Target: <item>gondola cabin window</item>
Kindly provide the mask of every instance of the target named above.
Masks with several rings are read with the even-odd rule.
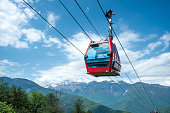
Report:
[[[110,56],[109,56],[106,54],[110,52],[109,43],[107,42],[104,43],[99,43],[90,45],[89,49],[87,53],[88,58],[86,59],[88,68],[92,68],[103,67],[107,67],[109,66]]]

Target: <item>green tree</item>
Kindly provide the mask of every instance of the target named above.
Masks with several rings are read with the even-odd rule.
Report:
[[[2,78],[0,81],[0,113],[14,113],[14,111],[17,113],[64,113],[64,111],[60,105],[59,104],[59,100],[57,97],[57,92],[55,95],[52,93],[50,93],[45,96],[42,93],[34,92],[28,96],[29,95],[25,92],[26,91],[21,89],[23,88],[17,87],[14,85],[11,87],[8,86],[8,83],[4,82],[4,81]]]
[[[78,99],[74,102],[74,110],[70,112],[73,113],[93,113],[91,112],[93,111],[89,110],[86,112],[84,110],[83,106],[83,102],[80,98]]]
[[[9,105],[10,101],[10,97],[9,93],[10,87],[9,89],[8,83],[4,82],[4,80],[2,79],[0,79],[0,101],[3,102],[7,102]]]
[[[49,93],[46,95],[47,99],[47,104],[46,113],[62,113],[65,111],[60,107],[59,103],[59,99],[57,97],[57,93],[54,95],[53,93]]]
[[[10,89],[10,98],[11,96],[10,101],[12,105],[13,105],[15,110],[21,113],[26,112],[28,112],[30,107],[30,104],[28,98],[28,94],[23,90],[21,89],[23,88],[18,87],[17,89],[17,87],[13,85]]]
[[[46,101],[46,97],[41,93],[35,92],[31,92],[33,93],[29,95],[29,100],[31,104],[31,112],[36,113],[42,113],[45,109],[47,105]]]
[[[15,113],[14,108],[13,110],[12,106],[8,105],[4,102],[0,102],[0,113]]]
[[[74,102],[74,110],[70,113],[84,113],[83,108],[83,102],[80,98],[78,99]]]

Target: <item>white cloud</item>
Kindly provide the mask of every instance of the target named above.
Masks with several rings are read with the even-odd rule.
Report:
[[[157,37],[159,35],[155,34],[150,34],[145,38],[148,39],[152,39]]]
[[[65,48],[64,51],[68,53],[67,56],[70,60],[69,64],[64,64],[59,66],[55,66],[49,69],[45,70],[39,70],[37,74],[36,82],[42,85],[45,85],[51,82],[57,83],[66,80],[80,81],[89,82],[94,80],[97,81],[110,80],[106,77],[97,78],[93,77],[92,77],[86,74],[86,70],[84,62],[83,55],[71,45],[67,42],[65,42],[63,46]],[[125,48],[125,49],[128,54],[138,73],[141,77],[150,77],[154,76],[155,77],[164,76],[168,76],[169,72],[170,63],[170,59],[167,57],[170,56],[170,53],[164,53],[160,55],[153,57],[145,59],[141,59],[148,54],[144,51],[146,50],[135,51]],[[83,33],[78,33],[72,36],[74,37],[69,40],[84,53],[86,53],[85,52],[90,41],[89,40]],[[130,72],[133,70],[132,69],[130,65],[127,61],[126,57],[123,52],[121,49],[119,52],[121,59],[123,63],[122,65],[126,72]],[[156,47],[160,45],[160,44],[161,43],[157,42],[156,43],[152,43],[148,44],[148,48],[151,50],[155,49]],[[94,37],[94,40],[98,40],[100,39],[97,35],[90,33],[89,32],[90,37]],[[130,42],[133,43],[133,40],[129,39],[127,42],[130,44]],[[132,80],[136,80],[136,78],[132,78]],[[149,80],[148,81],[144,80],[143,82],[148,82]],[[138,39],[134,40],[138,42]],[[129,74],[133,74],[135,73],[131,73]],[[161,81],[157,82],[160,83]],[[165,85],[168,83],[164,84]]]
[[[17,48],[28,48],[28,44],[26,42],[20,41],[16,41],[15,46]]]
[[[134,43],[138,42],[145,41],[145,39],[140,39],[139,36],[141,36],[137,33],[131,31],[126,28],[127,31],[125,32],[120,33],[119,38],[119,39],[121,42],[125,50],[129,57],[132,62],[135,62],[139,60],[145,56],[148,55],[157,48],[161,46],[164,42],[165,46],[166,47],[162,49],[165,49],[169,47],[169,43],[170,37],[168,32],[158,39],[158,41],[149,43],[148,44],[145,48],[142,49],[138,48],[136,49],[140,49],[134,51],[134,47],[137,47],[135,46],[136,44]],[[117,46],[121,60],[121,61],[123,64],[129,62],[124,52],[119,44],[119,43],[115,37],[113,41],[114,42],[115,42]],[[149,34],[151,35],[148,35],[151,39],[156,37],[158,35],[154,34]]]
[[[41,70],[37,72],[39,73],[35,76],[39,76],[35,79],[35,82],[43,86],[44,86],[50,83],[51,82],[55,83],[59,83],[65,80],[70,80],[80,82],[87,82],[87,83],[91,81],[100,81],[107,80],[109,79],[104,77],[102,78],[97,78],[86,74],[85,63],[84,65],[84,60],[82,59],[83,60],[74,61],[70,62],[70,63],[59,66],[56,66],[48,70]]]
[[[22,34],[20,30],[21,27],[28,22],[27,17],[25,15],[15,4],[8,0],[1,0],[0,3],[0,24],[1,22],[0,31],[0,46],[6,47],[6,46],[10,45],[17,48],[19,47],[22,48],[26,48],[29,46],[25,43],[27,42],[20,41],[21,34]],[[9,5],[6,5],[7,4]]]
[[[34,49],[38,49],[38,47],[36,46],[34,46]]]
[[[166,76],[161,76],[155,77],[151,76],[153,77],[141,77],[141,80],[145,82],[145,83],[154,84],[158,84],[166,86],[170,86],[170,77]]]
[[[18,3],[23,3],[23,0],[13,0]],[[33,0],[24,0],[29,3],[34,3]]]
[[[28,16],[29,18],[33,18],[35,14],[31,9],[27,8],[25,8],[24,11],[27,17]]]
[[[133,43],[143,41],[145,40],[140,38],[140,34],[134,32],[130,30],[126,30],[128,31],[125,31],[119,34],[118,36],[120,41],[125,48],[132,48],[133,46],[132,42]],[[116,38],[115,36],[113,39],[113,43],[114,41],[117,45],[119,49],[120,48],[119,43]]]
[[[164,86],[170,85],[169,82],[170,84],[169,74],[170,76],[169,66],[170,68],[170,52],[166,52],[168,53],[164,53],[157,56],[146,59],[139,60],[135,62],[131,62],[133,63],[136,70],[139,76],[142,81],[143,82],[157,84],[166,85]],[[132,81],[136,82],[140,82],[139,81],[132,68],[130,64],[123,64],[123,67],[126,72],[131,77]],[[123,73],[122,73],[123,75],[125,74]]]
[[[155,49],[155,48],[160,46],[162,43],[161,41],[159,41],[152,43],[148,44],[147,48],[144,50],[145,55],[146,54],[151,54],[149,53]]]
[[[163,51],[167,48],[169,47],[170,35],[167,31],[166,33],[161,36],[158,41],[154,42],[148,44],[147,48],[143,51],[145,54],[150,54],[151,51],[155,50],[155,48],[157,48],[161,46],[163,44],[166,46],[161,50]]]
[[[9,1],[11,0],[1,0],[0,3],[0,24],[1,22],[0,31],[0,46],[6,47],[7,46],[11,46],[17,48],[28,48],[28,42],[32,43],[33,42],[39,41],[43,38],[45,38],[45,36],[43,32],[39,30],[32,28],[25,28],[28,24],[31,19],[36,19],[35,17],[35,13],[24,5],[26,4],[21,0]],[[24,41],[23,37],[23,34],[26,35],[26,39]],[[32,0],[28,0],[28,2],[33,3],[33,1]],[[6,5],[7,4],[9,5]]]
[[[0,61],[0,65],[2,66],[3,65],[16,66],[20,65],[16,62],[11,62],[6,59],[4,59]]]
[[[47,19],[54,27],[57,19],[58,21],[59,18],[60,17],[53,14],[55,13],[49,12],[47,16]]]
[[[42,31],[32,28],[28,29],[22,29],[22,33],[26,35],[26,39],[25,40],[30,42],[31,43],[39,41],[42,41],[40,40],[45,38],[45,35]]]
[[[54,37],[54,38],[50,36],[49,39],[44,39],[43,42],[46,43],[42,46],[49,47],[50,47],[54,45],[57,45],[57,48],[60,48],[64,45],[62,43],[58,38]]]
[[[120,37],[121,35],[120,41],[124,43],[121,44],[126,48],[124,48],[129,57],[132,62],[140,77],[143,82],[165,85],[170,85],[168,82],[170,82],[170,78],[169,80],[168,78],[170,71],[169,72],[170,63],[170,54],[169,52],[160,54],[157,55],[159,56],[153,56],[149,58],[147,57],[144,59],[145,56],[151,53],[151,51],[152,51],[159,47],[163,44],[166,46],[162,49],[165,49],[169,47],[169,41],[170,36],[168,32],[166,32],[163,36],[158,39],[158,41],[149,43],[143,51],[142,48],[137,51],[135,51],[133,50],[134,42],[143,41],[145,41],[139,38],[139,34],[132,32],[124,32],[119,35]],[[133,75],[132,78],[133,81],[138,82],[139,80],[133,77],[136,77],[136,75],[134,75],[134,72],[131,66],[128,62],[128,60],[126,57],[126,56],[118,43],[116,39],[114,39],[117,45],[119,50],[119,54],[122,62],[122,65],[124,69],[129,75]],[[157,35],[155,34],[151,34],[149,38],[151,38],[152,39],[157,37]],[[166,82],[162,82],[163,78],[166,79]],[[127,28],[129,27],[125,27],[126,31],[130,31]],[[123,37],[126,38],[127,36],[127,39],[123,39]],[[162,79],[158,79],[161,78],[162,76]],[[129,38],[130,37],[132,38]]]
[[[36,80],[35,81],[40,84],[42,85],[47,84],[50,82],[54,81],[55,83],[60,82],[66,80],[74,80],[74,81],[78,79],[82,78],[82,75],[83,77],[85,71],[84,68],[85,67],[81,67],[83,62],[79,61],[75,61],[71,62],[67,64],[59,66],[56,66],[48,70],[40,71],[39,72],[40,77],[36,78]],[[77,69],[81,69],[82,70],[77,70]],[[47,75],[49,76],[46,76]]]
[[[128,26],[124,25],[125,24],[120,24],[120,28],[122,31],[118,36],[119,39],[124,48],[124,49],[132,62],[134,62],[140,59],[141,58],[146,55],[146,52],[145,52],[141,50],[132,50],[132,47],[133,49],[137,41],[138,42],[142,42],[146,40],[140,38],[140,34],[128,29]],[[122,65],[123,64],[127,63],[129,62],[126,56],[119,43],[116,37],[114,35],[113,37],[113,43],[115,43],[118,50]],[[119,20],[122,21],[122,19]]]
[[[129,49],[124,48],[126,49],[125,50],[128,56],[132,62],[135,62],[144,56],[146,54],[142,51],[133,51]],[[120,58],[122,63],[125,64],[123,63],[128,63],[129,62],[123,50],[121,49],[117,52],[119,52]]]
[[[20,68],[20,64],[16,62],[12,62],[7,59],[2,59],[4,60],[0,60],[0,76],[17,77],[20,76],[24,73],[23,72]]]
[[[90,9],[89,8],[88,6],[86,9],[86,13],[88,13]]]
[[[149,51],[150,50],[153,50],[157,47],[163,43],[159,41],[155,43],[150,43],[148,46]]]
[[[170,77],[168,76],[142,76],[144,77],[140,77],[141,81],[145,83],[152,84],[159,84],[165,86],[170,86]],[[140,79],[136,78],[132,80],[134,83],[137,82],[139,82],[139,80]],[[124,78],[125,79],[127,83],[132,83],[128,80],[130,79]]]
[[[49,56],[55,56],[53,53],[49,52],[47,52],[46,55]]]
[[[66,52],[68,56],[67,56],[70,61],[69,63],[58,66],[55,66],[49,69],[45,70],[39,70],[37,74],[36,75],[37,77],[35,81],[39,84],[44,86],[50,82],[56,83],[61,82],[65,80],[79,81],[84,82],[89,82],[94,80],[97,81],[110,80],[106,77],[102,77],[96,78],[86,74],[86,70],[84,62],[83,55],[70,44],[67,42],[65,42],[62,47],[64,47],[64,51]],[[134,51],[129,49],[125,48],[126,51],[133,64],[139,75],[143,81],[143,82],[152,83],[161,83],[162,79],[153,81],[151,80],[155,77],[157,78],[161,76],[168,77],[169,73],[170,61],[170,53],[164,53],[157,56],[154,56],[150,58],[144,59],[142,58],[147,54],[145,50]],[[84,53],[86,53],[85,52],[90,41],[89,40],[83,33],[78,33],[72,36],[74,37],[69,40]],[[122,65],[125,71],[129,73],[129,71],[131,75],[134,74],[130,65],[127,61],[127,59],[122,50],[120,50],[119,53],[121,57],[121,59],[123,63]],[[154,50],[155,48],[159,46],[161,42],[157,41],[159,42],[148,44],[147,49],[150,51]],[[90,33],[89,32],[90,37],[94,37],[94,40],[98,40],[100,39],[97,35]],[[168,81],[170,82],[169,78],[168,80],[167,78],[166,83],[162,83],[162,85],[168,85]],[[132,42],[134,41],[130,39],[127,42],[130,44],[134,43]],[[131,77],[133,81],[138,81],[135,77]],[[134,42],[137,41],[141,41],[137,39]],[[147,78],[148,76],[148,80],[144,79],[145,78]]]
[[[162,50],[164,50],[169,47],[170,38],[170,33],[168,32],[166,32],[160,39],[163,41],[165,46]],[[170,48],[169,48],[169,49],[170,49]]]
[[[69,63],[58,66],[55,66],[49,69],[45,70],[39,70],[37,74],[33,74],[34,76],[38,76],[37,77],[35,80],[37,83],[44,86],[50,82],[52,82],[56,83],[61,82],[65,80],[71,80],[79,82],[89,82],[94,80],[99,81],[107,80],[109,79],[104,77],[100,78],[96,78],[92,76],[86,74],[86,70],[84,60],[84,56],[69,43],[67,42],[65,42],[63,46],[65,48],[64,51],[67,52],[67,56],[70,60],[70,62]],[[72,36],[75,37],[69,40],[84,53],[85,53],[86,50],[90,41],[83,33],[77,33],[77,34]],[[97,35],[89,33],[90,37],[93,37],[94,40],[98,40],[100,39]]]
[[[140,75],[147,76],[169,76],[170,73],[169,69],[170,65],[170,52],[166,52],[168,53],[164,53],[158,56],[143,60],[141,60],[135,63],[135,66],[137,70],[140,74]]]
[[[90,42],[90,41],[86,35],[82,33],[78,33],[72,36],[74,37],[69,39],[78,49],[84,53],[85,53]],[[69,53],[68,56],[69,59],[81,59],[83,57],[81,53],[77,50],[69,43],[65,43],[64,47],[65,47],[64,51]],[[92,33],[87,33],[91,36],[89,37],[93,37],[92,39],[96,41],[97,41],[101,38],[97,35]],[[104,39],[103,36],[102,38]]]

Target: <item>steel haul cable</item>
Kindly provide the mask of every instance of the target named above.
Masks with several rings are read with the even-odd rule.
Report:
[[[142,85],[142,86],[146,93],[150,101],[154,108],[156,108],[148,92],[144,86],[141,80],[140,79],[140,78],[135,69],[127,54],[125,51],[125,50],[122,45],[117,35],[113,29],[112,27],[112,30],[116,37],[118,41],[121,46],[121,47],[123,50],[125,54],[128,59],[128,60],[130,63],[133,69],[139,80]],[[105,15],[105,13],[99,1],[97,0],[98,3],[104,15]],[[107,18],[106,18],[108,22],[109,22]]]
[[[146,104],[145,101],[143,101],[143,99],[142,99],[144,97],[142,95],[139,90],[134,84],[129,76],[124,70],[122,67],[122,69],[123,71],[130,81],[134,86],[134,87],[137,91],[139,94],[140,96],[141,94],[142,98],[141,97],[142,101]],[[150,107],[151,109],[152,107],[149,102],[148,104],[148,101],[146,101],[147,103]],[[120,76],[122,79],[124,78]],[[135,93],[138,95],[136,92]]]
[[[77,1],[78,0],[75,0],[76,3],[85,16],[86,18],[89,22],[98,35],[101,39],[102,40],[103,40],[98,32],[92,23],[83,10]]]
[[[129,97],[133,98],[134,100],[136,99],[132,96],[126,91],[117,83],[109,76],[108,76],[112,82],[113,81],[121,90],[125,91],[125,93],[127,93]],[[144,107],[141,103],[139,104],[142,105]],[[148,108],[149,110],[151,109],[149,108]]]
[[[127,84],[129,87],[135,94],[139,99],[139,101],[140,99],[142,103],[145,103],[143,104],[147,106],[149,110],[152,110],[152,107],[148,107],[146,103],[138,94],[139,93],[135,93],[137,92],[132,88],[134,87],[130,86],[127,82]],[[122,79],[125,83],[125,80],[121,75],[120,78],[122,78]],[[135,84],[134,86],[136,87]]]
[[[60,0],[59,1],[63,6],[66,10],[76,22],[79,26],[80,27],[81,27],[81,28],[85,33],[88,37],[90,36],[85,32],[85,31],[78,22],[75,18],[67,8],[63,3],[64,2],[60,2],[62,1]],[[88,39],[90,39],[93,40],[90,38]],[[77,3],[77,2],[76,1],[76,3]]]
[[[89,36],[81,26],[71,13],[61,1],[61,0],[58,1],[63,5],[63,6],[66,10],[72,17],[76,22],[82,29],[88,37],[89,37]],[[87,16],[86,16],[84,12],[76,0],[75,1],[83,13],[89,21],[91,23]],[[93,25],[92,24],[92,26],[93,26]],[[99,34],[99,36],[100,36],[100,35]],[[90,39],[91,39],[91,38],[90,37]],[[110,78],[110,77],[109,76],[109,78]]]
[[[46,20],[48,19],[46,19],[32,7],[29,3],[24,0],[23,1],[36,13],[46,22],[57,32],[65,39],[75,48],[82,54],[84,55],[84,53],[79,50],[71,41],[67,38],[57,29],[49,22]]]
[[[61,1],[61,0],[58,1],[63,5],[63,6],[66,10],[71,16],[78,25],[83,31],[86,35],[86,37],[87,35],[89,39],[92,40],[91,38],[83,28],[79,23],[70,12],[66,7]]]
[[[82,12],[85,16],[86,18],[89,22],[96,32],[100,37],[102,39],[100,35],[92,23],[83,10],[77,1],[78,0],[75,0],[76,3]],[[135,92],[137,96],[139,95]],[[144,104],[146,104],[145,101]],[[140,96],[139,98],[141,99]],[[122,77],[122,79],[123,79],[123,78]],[[142,99],[142,101],[143,101],[143,100]]]
[[[85,54],[80,50],[67,38],[58,30],[49,22],[46,20],[48,19],[46,19],[32,7],[29,3],[24,0],[23,1],[36,13],[46,22],[57,32],[65,39],[74,47],[83,55]],[[122,90],[124,89],[119,85],[116,83]],[[128,95],[133,98],[129,93]],[[113,81],[110,77],[109,78]]]

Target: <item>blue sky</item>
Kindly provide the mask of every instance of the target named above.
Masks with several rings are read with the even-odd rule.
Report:
[[[8,76],[14,78],[26,78],[32,80],[41,85],[44,86],[52,82],[55,83],[59,83],[68,80],[82,82],[109,80],[110,79],[104,77],[100,78],[97,78],[87,75],[84,63],[83,56],[46,23],[36,14],[21,0],[1,0],[0,5],[0,76]],[[117,34],[132,62],[143,82],[160,84],[170,86],[170,48],[169,44],[170,40],[170,23],[169,21],[170,17],[169,8],[170,1],[168,0],[160,1],[162,0],[145,0],[141,1],[135,0],[100,0],[101,5],[105,11],[111,9],[117,14],[113,18],[114,28]],[[27,0],[29,4],[38,11],[65,36],[82,51],[85,52],[90,41],[68,13],[63,7],[58,0]],[[99,7],[96,0],[77,0],[77,1],[90,19],[104,40],[108,35],[108,24]],[[86,31],[93,40],[101,40],[92,27],[88,22],[74,1],[75,0],[61,0]],[[115,38],[113,41],[117,45],[119,52],[123,68],[130,76],[134,82],[138,81],[119,44]],[[122,71],[121,75],[128,81],[128,80]],[[112,77],[117,80],[121,79],[118,77]]]

